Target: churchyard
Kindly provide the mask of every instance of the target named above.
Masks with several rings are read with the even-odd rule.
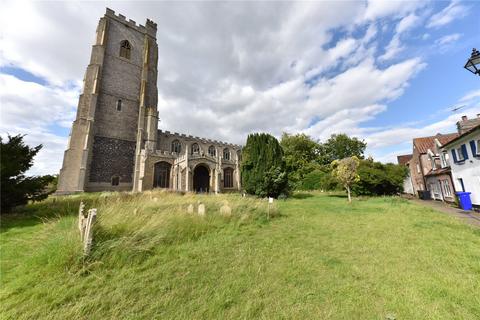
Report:
[[[267,200],[233,194],[213,195],[178,194],[153,191],[140,194],[122,193],[100,193],[55,197],[17,209],[16,213],[2,217],[1,234],[1,304],[0,318],[5,319],[255,319],[476,319],[480,317],[480,230],[433,210],[418,206],[398,197],[355,197],[350,205],[343,193],[296,193],[287,200],[276,200],[270,205]],[[92,246],[86,256],[79,229],[79,203],[84,202],[86,212],[93,208],[98,209],[92,233]]]

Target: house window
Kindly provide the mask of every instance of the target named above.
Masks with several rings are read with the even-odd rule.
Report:
[[[225,168],[224,171],[224,188],[233,188],[233,169],[231,168]]]
[[[200,150],[199,145],[196,143],[194,143],[191,147],[191,153],[194,154],[199,154]]]
[[[452,193],[450,185],[448,180],[442,180],[440,181],[443,188],[443,192],[445,196],[450,197],[452,196]]]
[[[210,146],[208,150],[208,154],[213,157],[217,156],[216,155],[216,150],[214,146],[212,146],[214,145]]]
[[[171,145],[171,152],[173,153],[177,153],[178,155],[181,151],[181,145],[179,141],[178,140],[174,140]]]
[[[119,111],[121,111],[122,107],[122,100],[118,99],[120,100],[117,100],[116,106],[116,110]]]
[[[111,179],[111,185],[114,186],[118,186],[119,184],[119,180],[120,180],[119,176],[113,176]]]
[[[441,162],[441,167],[444,168],[449,166],[448,159],[448,154],[446,152],[442,152],[441,156],[440,154]]]
[[[230,152],[228,148],[225,148],[223,151],[223,159],[228,160],[230,160]]]
[[[464,155],[462,151],[462,148],[461,147],[456,149],[457,159],[459,161],[464,161],[465,159]]]
[[[125,59],[130,59],[131,53],[131,46],[129,42],[130,41],[124,40],[120,42],[120,57],[127,58]]]

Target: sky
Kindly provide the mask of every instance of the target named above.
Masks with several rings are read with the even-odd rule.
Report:
[[[158,24],[157,40],[159,49],[158,78],[160,129],[242,144],[251,132],[268,132],[280,138],[282,132],[307,134],[323,142],[332,134],[344,133],[367,141],[366,155],[383,162],[395,162],[398,155],[412,152],[411,140],[415,137],[454,132],[461,116],[475,117],[480,111],[480,78],[463,68],[474,47],[480,47],[480,1],[327,1],[305,2],[146,2],[136,1],[62,2],[3,1],[0,16],[0,136],[24,134],[28,145],[44,144],[29,174],[58,174],[81,90],[84,72],[88,63],[98,21],[108,7],[143,25],[148,17]]]

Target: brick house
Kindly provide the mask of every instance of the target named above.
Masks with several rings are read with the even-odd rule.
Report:
[[[418,191],[429,190],[433,199],[451,202],[454,202],[454,193],[453,186],[447,154],[441,151],[442,146],[458,136],[458,133],[442,134],[439,133],[434,136],[413,138],[413,150],[412,157],[408,165],[410,169],[410,173],[414,194],[418,194]]]

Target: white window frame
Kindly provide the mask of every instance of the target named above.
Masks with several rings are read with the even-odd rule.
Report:
[[[476,142],[476,156],[480,156],[480,139],[477,139]]]
[[[457,148],[455,148],[455,150],[457,157],[457,161],[460,162],[465,161],[465,158],[462,151],[461,145]]]
[[[441,182],[443,192],[446,197],[452,197],[452,193],[450,185],[448,180],[446,179],[447,180],[443,180],[439,181]]]

